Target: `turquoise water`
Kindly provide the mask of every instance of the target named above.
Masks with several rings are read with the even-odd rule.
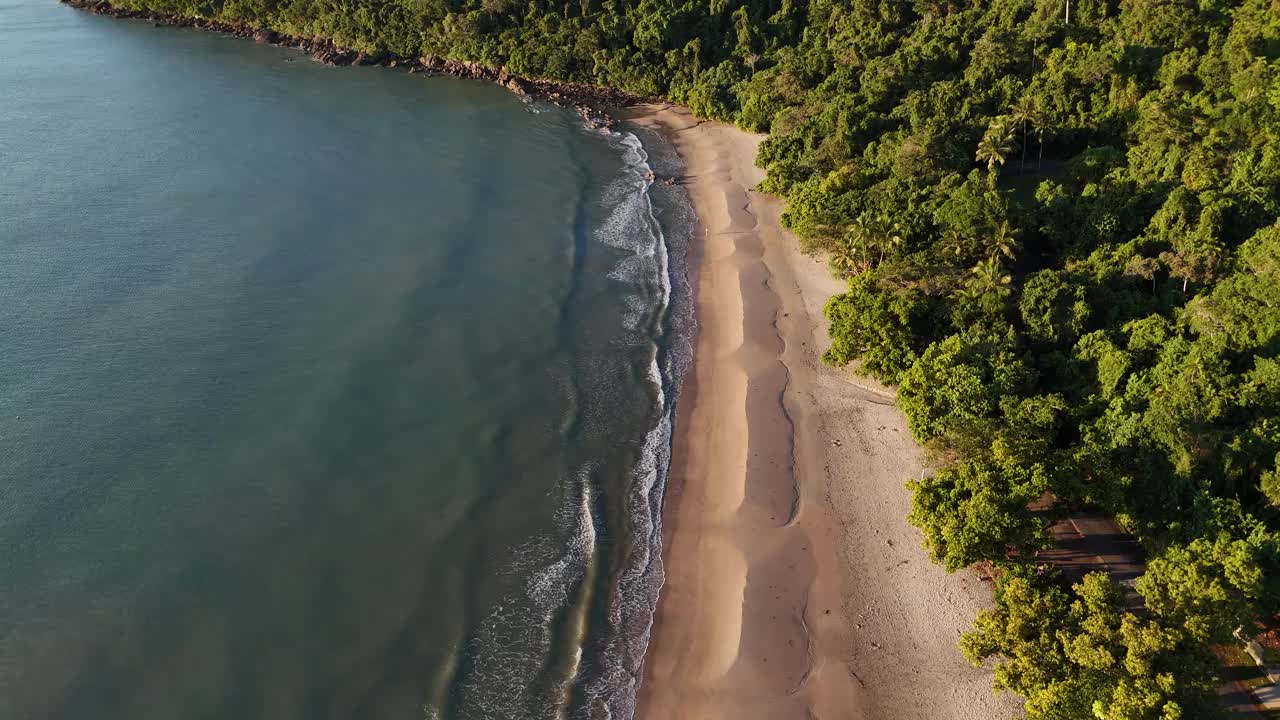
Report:
[[[305,719],[627,717],[660,572],[655,509],[666,462],[672,383],[684,363],[686,308],[680,264],[691,215],[677,191],[644,181],[644,170],[674,162],[660,140],[589,131],[568,111],[527,103],[495,86],[370,68],[329,68],[290,51],[221,36],[86,15],[48,0],[0,0],[0,649],[0,718]]]

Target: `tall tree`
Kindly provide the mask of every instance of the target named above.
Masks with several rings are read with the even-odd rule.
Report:
[[[1020,247],[1019,236],[1020,230],[1012,228],[1008,220],[1002,220],[996,227],[989,240],[988,260],[998,263],[1005,261],[1013,262]]]
[[[1161,266],[1157,259],[1145,256],[1137,255],[1132,258],[1126,265],[1124,275],[1128,277],[1140,278],[1151,282],[1151,293],[1154,295],[1156,290],[1155,281],[1156,274],[1159,270]]]
[[[996,180],[997,168],[1005,163],[1013,148],[1014,129],[1009,125],[1006,118],[1000,117],[991,123],[979,143],[975,157],[979,161],[985,163],[987,168],[989,188],[994,189]]]
[[[1011,106],[1009,117],[1010,122],[1021,128],[1022,138],[1021,149],[1020,172],[1025,173],[1026,169],[1027,152],[1029,143],[1029,128],[1039,116],[1036,106],[1030,96],[1025,95]]]
[[[966,283],[964,292],[970,297],[977,299],[989,295],[1001,298],[1008,297],[1012,292],[1011,284],[1012,278],[1003,268],[997,258],[989,257],[971,269],[970,276]]]
[[[1192,281],[1203,283],[1212,279],[1216,274],[1220,264],[1220,260],[1215,254],[1190,251],[1177,252],[1173,251],[1167,251],[1160,254],[1160,259],[1168,269],[1171,276],[1182,280],[1181,292],[1186,293],[1189,285]]]

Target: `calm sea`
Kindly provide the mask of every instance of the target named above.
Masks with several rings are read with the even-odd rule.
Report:
[[[656,508],[666,466],[674,381],[686,361],[688,306],[682,263],[691,215],[679,190],[645,181],[645,171],[676,172],[675,159],[658,138],[592,131],[562,109],[524,102],[496,86],[368,68],[326,68],[298,53],[221,36],[91,16],[46,0],[0,0],[0,717],[17,720],[301,720],[626,718],[661,573]]]

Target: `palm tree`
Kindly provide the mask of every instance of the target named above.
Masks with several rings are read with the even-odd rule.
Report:
[[[961,233],[955,230],[948,230],[943,236],[941,242],[941,249],[944,255],[950,256],[955,262],[960,263],[968,253],[970,244],[967,238]]]
[[[991,189],[995,189],[996,167],[1004,164],[1013,147],[1013,137],[1014,131],[1003,116],[993,121],[985,133],[977,148],[976,159],[986,163],[989,176],[989,184]]]
[[[1021,230],[1010,227],[1008,221],[1002,221],[995,229],[990,239],[989,252],[989,259],[994,262],[1001,262],[1003,258],[1013,261],[1020,246],[1018,239]]]
[[[855,275],[868,269],[870,264],[867,258],[868,251],[872,241],[872,234],[861,218],[850,224],[836,241],[836,247],[832,254],[831,263],[834,268],[847,275]]]
[[[857,260],[852,245],[842,236],[836,240],[830,259],[831,270],[842,277],[856,274]]]
[[[1011,284],[1012,280],[1011,276],[1005,273],[997,260],[990,258],[981,262],[972,269],[963,292],[968,296],[976,299],[989,294],[994,294],[1002,298],[1006,297],[1012,293]]]
[[[1037,171],[1039,171],[1042,163],[1043,155],[1043,140],[1047,117],[1043,111],[1037,106],[1033,106],[1028,121],[1037,133],[1038,145]]]
[[[1011,107],[1009,118],[1010,122],[1021,127],[1022,133],[1022,149],[1020,167],[1020,172],[1025,173],[1029,131],[1028,125],[1032,123],[1034,118],[1038,117],[1038,112],[1033,101],[1028,96],[1024,96]]]
[[[836,239],[830,260],[831,268],[842,276],[850,276],[858,273],[862,264],[858,257],[857,245],[847,233]]]
[[[949,229],[943,235],[941,241],[941,247],[944,253],[952,256],[958,259],[963,256],[968,244],[964,235],[955,229]]]
[[[900,232],[900,224],[892,221],[885,215],[880,215],[870,219],[865,215],[860,220],[868,229],[872,236],[871,241],[879,247],[880,252],[877,264],[883,264],[886,253],[890,250],[901,246],[903,242]]]

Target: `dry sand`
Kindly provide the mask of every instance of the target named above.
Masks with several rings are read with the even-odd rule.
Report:
[[[971,667],[957,652],[957,636],[990,600],[990,589],[970,573],[949,575],[928,560],[917,532],[904,521],[910,505],[904,481],[921,473],[923,459],[889,390],[820,363],[827,342],[822,307],[827,297],[844,289],[820,260],[802,255],[794,238],[780,229],[780,201],[751,190],[764,175],[753,163],[761,137],[719,123],[699,122],[682,108],[658,105],[635,108],[632,121],[664,130],[687,164],[687,188],[703,227],[704,237],[689,244],[697,323],[694,364],[682,388],[664,516],[666,580],[660,597],[637,708],[640,720],[754,719],[997,720],[1019,716],[1016,699],[992,695],[989,671]]]

